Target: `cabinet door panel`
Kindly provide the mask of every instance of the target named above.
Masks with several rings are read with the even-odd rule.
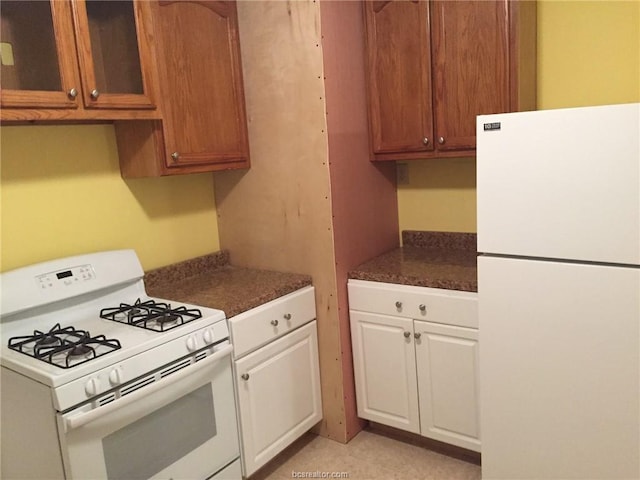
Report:
[[[79,60],[83,84],[83,97],[86,108],[154,108],[153,89],[151,84],[153,57],[150,47],[149,26],[150,10],[147,2],[140,2],[131,0],[109,1],[90,0],[73,2],[73,7]]]
[[[479,433],[478,398],[479,392],[477,383],[478,373],[478,331],[474,329],[455,327],[416,321],[414,326],[416,331],[420,336],[416,343],[416,357],[420,405],[421,435],[476,451],[480,451]]]
[[[314,321],[237,361],[235,365],[238,388],[238,399],[244,456],[245,476],[249,476],[310,428],[322,419],[316,325]]]
[[[67,108],[78,108],[77,100],[68,94],[73,88],[80,95],[80,85],[77,67],[70,3],[58,1],[46,2],[29,2],[4,0],[0,12],[2,20],[1,26],[2,56],[0,101],[2,107]]]
[[[235,2],[201,1],[160,1],[155,13],[160,48],[163,53],[163,60],[159,65],[163,100],[164,119],[168,126],[164,131],[166,146],[165,162],[168,168],[218,164],[237,168],[239,163],[248,167],[248,147],[238,32],[236,7]]]
[[[430,44],[428,26],[428,2],[395,1],[391,2],[364,2],[366,23],[368,79],[371,137],[374,153],[433,150],[431,92],[430,88],[431,74]]]
[[[490,113],[509,112],[508,37],[508,2],[504,0],[488,1],[432,1],[432,29],[434,76],[435,132],[439,150],[475,149],[475,115]]]
[[[413,321],[408,319],[366,313],[352,310],[350,313],[358,415],[363,418],[419,434],[419,420],[415,362],[413,340]]]

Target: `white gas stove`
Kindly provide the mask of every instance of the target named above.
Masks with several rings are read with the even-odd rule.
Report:
[[[233,469],[238,457],[238,445],[230,361],[231,346],[224,311],[148,297],[144,288],[142,268],[133,250],[118,250],[45,262],[2,274],[0,316],[2,383],[2,478],[17,476],[75,478],[106,478],[207,477],[227,467],[224,478],[234,478]],[[26,460],[28,452],[21,450],[20,445],[50,450],[52,460],[42,468]],[[50,404],[42,426],[32,426],[33,416],[42,416],[42,406]],[[124,460],[125,449],[137,451],[140,460]],[[45,437],[58,437],[57,445],[42,445],[43,432]],[[154,443],[149,453],[139,443],[145,439]],[[191,437],[186,446],[178,444],[184,435]],[[160,431],[165,432],[162,439],[155,438]],[[17,401],[21,395],[32,400]]]

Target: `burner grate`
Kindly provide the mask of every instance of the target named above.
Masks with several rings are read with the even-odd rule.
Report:
[[[120,341],[113,339],[108,339],[103,335],[91,336],[89,332],[71,327],[63,327],[58,323],[47,332],[36,330],[31,335],[11,337],[8,342],[9,348],[28,356],[65,369],[77,366],[121,348]]]
[[[114,307],[102,309],[100,313],[101,318],[126,324],[141,328],[158,332],[163,332],[179,326],[202,317],[202,312],[198,309],[188,309],[183,306],[172,308],[170,304],[151,300],[144,301],[138,299],[132,304],[121,303],[119,307]]]

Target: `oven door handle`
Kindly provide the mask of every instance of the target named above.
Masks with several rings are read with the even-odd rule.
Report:
[[[220,350],[191,366],[179,371],[174,374],[164,378],[110,403],[81,414],[64,419],[65,432],[78,428],[114,411],[125,407],[172,384],[209,366],[216,363],[221,359],[231,355],[233,349],[233,345],[228,345]]]

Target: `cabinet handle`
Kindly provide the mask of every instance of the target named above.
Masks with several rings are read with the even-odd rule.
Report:
[[[395,305],[398,310],[402,308],[402,302],[398,301],[397,302],[396,300]]]
[[[404,337],[407,338],[409,338],[411,335],[411,333],[407,331],[404,332]]]
[[[429,144],[429,140],[428,137],[424,137],[422,141],[424,145],[428,145]]]
[[[285,315],[284,313],[284,319],[288,321],[289,320],[291,320],[292,316],[290,313],[286,313]]]
[[[180,156],[178,152],[174,152],[171,154],[171,158],[176,161],[178,160]]]
[[[279,325],[277,324],[279,323],[277,319],[273,319],[275,320],[271,320],[270,324],[271,322],[271,326],[272,324],[274,327]]]
[[[75,99],[77,96],[78,92],[75,88],[71,88],[68,92],[68,97],[71,99]]]
[[[245,373],[241,375],[241,378],[246,381],[249,379],[249,374],[247,373]]]
[[[414,336],[414,338],[417,340],[421,338],[421,333],[417,332],[419,333],[415,333]]]
[[[426,305],[424,304],[420,304],[419,307],[420,312],[425,313],[426,311]]]
[[[445,143],[445,138],[441,136],[441,137],[438,138],[438,143],[442,145],[443,144]]]
[[[90,93],[91,98],[95,100],[99,97],[100,93],[97,89],[93,89]]]

